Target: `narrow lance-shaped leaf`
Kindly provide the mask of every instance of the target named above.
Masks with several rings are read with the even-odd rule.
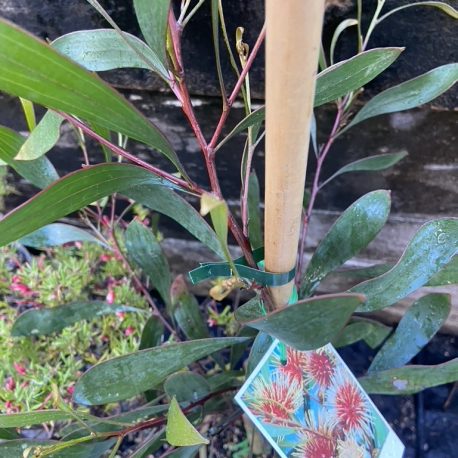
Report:
[[[21,176],[39,188],[44,188],[59,178],[59,176],[50,161],[45,156],[32,161],[18,161],[14,159],[26,139],[12,130],[0,125],[0,160],[9,165]]]
[[[157,56],[166,69],[168,66],[166,51],[167,28],[170,5],[170,0],[134,0],[133,3],[138,23],[146,42]]]
[[[407,8],[420,6],[433,7],[438,9],[455,19],[458,19],[458,12],[453,6],[443,2],[435,1],[422,1],[408,4],[400,6],[389,11],[377,20],[377,24],[378,24],[393,14]]]
[[[348,28],[354,26],[358,24],[358,20],[351,18],[347,19],[346,19],[339,23],[333,34],[330,46],[330,53],[331,65],[334,64],[334,55],[335,47],[341,34]]]
[[[103,362],[89,369],[76,383],[74,393],[75,402],[86,405],[94,405],[105,404],[130,398],[156,386],[161,383],[171,374],[202,358],[231,345],[243,342],[245,338],[214,338],[168,344],[164,346],[139,351]]]
[[[171,278],[169,265],[160,245],[152,231],[137,221],[133,221],[128,227],[125,233],[125,242],[128,258],[136,264],[150,280],[152,284],[158,291],[164,301],[167,305],[171,304],[170,294]]]
[[[201,215],[204,216],[210,213],[211,220],[222,249],[225,255],[226,260],[230,263],[232,262],[227,242],[228,232],[228,217],[229,219],[228,208],[226,202],[212,194],[208,193],[204,193],[201,197]]]
[[[43,227],[20,239],[19,242],[23,245],[37,249],[62,245],[71,242],[79,241],[95,243],[105,245],[102,241],[89,232],[72,225],[60,223],[55,223]]]
[[[209,394],[211,390],[210,386],[206,379],[202,375],[187,371],[180,371],[168,377],[164,383],[164,390],[169,398],[174,398],[179,402],[195,402],[203,398]]]
[[[439,330],[447,318],[451,307],[450,296],[446,294],[428,294],[417,301],[409,308],[402,318],[394,333],[385,343],[374,358],[368,372],[375,372],[393,368],[399,368],[411,361]]]
[[[253,321],[249,321],[244,324],[264,332],[297,349],[302,351],[315,349],[328,343],[334,339],[345,325],[355,310],[364,300],[364,296],[352,294],[342,294],[338,295],[326,295],[298,302],[270,313]]]
[[[362,87],[381,73],[395,61],[403,50],[403,48],[378,48],[363,52],[347,60],[338,63],[329,67],[317,76],[316,89],[314,105],[316,107],[332,101]]]
[[[163,64],[158,57],[144,42],[133,35],[124,32],[122,37],[116,30],[110,29],[97,29],[95,30],[85,30],[73,32],[62,36],[52,42],[51,46],[58,51],[84,67],[91,71],[105,71],[120,68],[138,68],[149,69],[154,68],[163,78],[167,78],[167,72]]]
[[[256,173],[252,172],[249,178],[248,201],[248,230],[250,243],[253,249],[260,248],[263,244],[263,240],[261,224],[260,205],[260,195],[259,182]]]
[[[384,114],[402,111],[417,107],[433,100],[453,86],[458,81],[458,63],[453,63],[438,67],[424,74],[386,90],[376,96],[366,103],[349,124],[342,132],[359,123],[370,118]]]
[[[24,412],[13,414],[4,414],[0,415],[0,428],[19,428],[54,421],[62,421],[74,418],[70,413],[59,410],[56,410],[40,410],[28,412]]]
[[[403,48],[378,48],[363,52],[347,60],[338,63],[329,67],[324,71],[317,75],[314,106],[317,107],[334,100],[360,88],[372,80],[395,61],[403,50]],[[260,125],[265,118],[265,106],[253,112],[241,121],[226,137],[218,146],[218,149],[231,138],[249,127],[256,125]]]
[[[341,168],[330,177],[323,182],[319,187],[322,188],[338,176],[347,173],[353,172],[380,171],[385,170],[391,167],[407,156],[408,152],[404,151],[397,153],[389,153],[372,156],[361,159],[348,164]]]
[[[391,201],[389,191],[379,190],[367,194],[356,201],[340,216],[320,243],[314,253],[305,273],[304,280],[300,292],[300,297],[311,295],[324,277],[332,271],[354,256],[371,242],[384,226],[389,215]]]
[[[209,441],[200,434],[186,417],[182,411],[176,399],[174,397],[171,402],[168,414],[166,433],[166,439],[168,443],[174,446],[190,446],[209,443]]]
[[[200,241],[218,255],[219,258],[224,259],[225,255],[220,243],[214,231],[197,210],[193,207],[183,198],[174,191],[165,187],[152,184],[145,184],[140,186],[133,186],[121,192],[126,196],[147,207],[155,211],[165,215],[173,219]]]
[[[375,321],[357,318],[359,319],[351,323],[343,329],[342,333],[333,341],[333,345],[337,348],[352,344],[358,341],[363,340],[373,349],[378,347],[388,336],[391,332],[392,328],[384,325]]]
[[[139,346],[139,350],[156,347],[161,344],[163,333],[164,335],[164,326],[157,316],[151,316],[147,321],[143,329]]]
[[[163,183],[161,179],[142,168],[132,165],[112,163],[93,166],[69,174],[33,197],[25,203],[8,214],[0,222],[0,246],[3,246],[48,224],[91,203],[115,192],[134,186],[150,182],[156,184]]]
[[[457,285],[458,285],[458,256],[454,256],[451,261],[428,281],[427,286]]]
[[[38,447],[42,450],[46,450],[46,447],[59,447],[59,450],[47,455],[50,458],[101,458],[114,444],[117,440],[113,438],[103,441],[88,440],[87,443],[82,443],[73,445],[69,445],[65,448],[61,447],[66,443],[54,441],[39,441],[26,439],[7,441],[0,444],[0,457],[10,458],[28,456],[34,456],[33,453],[30,455],[24,455],[24,452],[29,449],[33,450]]]
[[[458,357],[452,360],[442,364],[430,366],[418,365],[406,366],[402,368],[386,370],[374,373],[358,379],[362,386],[367,392],[373,394],[396,395],[411,395],[429,388],[445,384],[454,382],[458,380]]]
[[[83,119],[142,142],[159,150],[184,174],[180,163],[169,142],[153,124],[120,95],[100,79],[97,75],[90,73],[46,44],[4,20],[0,20],[0,65],[2,69],[0,76],[0,89],[10,94],[23,97],[52,109],[72,114]]]
[[[14,323],[11,332],[12,336],[48,335],[57,332],[82,320],[92,320],[97,317],[120,312],[129,312],[144,313],[143,310],[128,306],[110,304],[100,301],[91,301],[87,302],[77,302],[47,309],[29,310],[20,315]]]
[[[407,247],[401,258],[395,266],[383,275],[366,281],[350,289],[349,292],[362,294],[366,295],[366,301],[357,311],[365,312],[382,309],[395,303],[426,284],[430,278],[447,265],[458,251],[458,218],[445,218],[429,222],[422,226],[414,236]]]
[[[59,139],[60,135],[60,129],[63,119],[59,114],[48,110],[40,121],[32,131],[21,147],[15,158],[17,160],[26,160],[28,161],[36,159],[44,155],[55,146]]]
[[[26,119],[26,121],[29,131],[31,131],[35,128],[36,124],[36,120],[35,111],[33,103],[28,100],[25,99],[20,97],[19,99]]]
[[[183,276],[179,274],[173,282],[171,289],[172,302],[170,312],[188,339],[199,339],[209,337],[209,331],[200,310],[199,304],[195,296],[189,291]]]

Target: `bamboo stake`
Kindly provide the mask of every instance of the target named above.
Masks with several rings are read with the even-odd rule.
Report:
[[[325,0],[266,0],[266,22],[267,26],[266,49],[266,128],[265,261],[266,270],[273,272],[288,272],[295,266],[297,255],[310,132],[310,122],[313,106],[315,83],[319,52]],[[285,305],[292,293],[293,281],[287,285],[270,289],[273,299],[277,307]]]

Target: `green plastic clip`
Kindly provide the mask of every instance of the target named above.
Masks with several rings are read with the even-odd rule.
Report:
[[[295,278],[295,268],[286,273],[273,273],[249,267],[244,257],[240,257],[232,262],[238,272],[234,272],[232,268],[228,262],[223,262],[203,263],[197,268],[189,272],[189,277],[192,283],[196,284],[205,280],[221,277],[232,277],[236,276],[258,284],[263,286],[274,287],[285,285]],[[260,268],[263,268],[264,249],[263,247],[253,251],[253,258]]]

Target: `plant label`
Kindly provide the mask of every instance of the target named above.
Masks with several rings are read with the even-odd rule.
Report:
[[[237,394],[236,401],[281,457],[304,458],[401,458],[404,450],[403,444],[380,413],[331,344],[312,351],[300,351],[286,347],[276,339],[263,358]]]

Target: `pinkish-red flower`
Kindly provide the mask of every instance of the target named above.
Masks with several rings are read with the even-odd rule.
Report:
[[[14,368],[18,374],[23,376],[27,375],[27,371],[25,367],[22,365],[18,363],[13,363]]]
[[[303,371],[306,366],[307,360],[307,353],[300,351],[294,349],[290,347],[287,347],[286,364],[284,365],[279,362],[279,370],[298,382],[298,383],[302,384],[303,376]]]
[[[113,289],[110,288],[106,296],[106,302],[109,304],[113,304],[115,301],[115,294],[113,290]]]
[[[301,458],[335,458],[335,449],[336,445],[333,439],[318,434],[316,435],[310,435],[309,439],[305,443],[301,444],[299,448],[293,454],[294,457]]]
[[[330,358],[325,352],[313,351],[308,354],[306,369],[307,378],[316,383],[322,388],[326,388],[330,386],[334,372],[335,368],[334,362]]]
[[[370,415],[367,404],[360,390],[355,384],[348,380],[346,380],[341,384],[337,385],[335,388],[335,396],[333,401],[333,405],[335,409],[337,422],[342,429],[346,432],[357,430],[367,431],[370,420]]]
[[[5,380],[4,387],[7,391],[14,391],[16,387],[16,384],[13,378],[11,377],[9,377]]]
[[[125,329],[124,334],[126,337],[131,336],[133,333],[134,335],[135,329],[132,327],[130,326]]]

